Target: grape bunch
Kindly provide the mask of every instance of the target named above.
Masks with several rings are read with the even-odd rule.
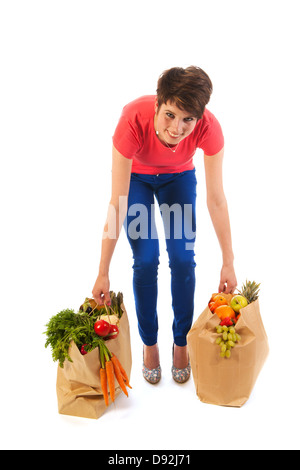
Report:
[[[216,344],[220,346],[221,350],[220,355],[223,358],[230,358],[231,356],[231,349],[235,347],[236,343],[240,341],[242,337],[238,334],[233,326],[228,327],[224,325],[224,326],[219,325],[216,327],[216,331],[220,336],[216,339]]]

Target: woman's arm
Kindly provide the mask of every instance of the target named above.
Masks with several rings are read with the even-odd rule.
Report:
[[[220,152],[212,156],[204,155],[205,172],[207,193],[207,205],[212,222],[222,251],[223,263],[219,288],[219,292],[233,292],[237,286],[237,282],[233,265],[234,257],[232,246],[231,232],[227,201],[224,193],[223,184],[222,168],[224,153],[224,148]]]
[[[94,298],[99,305],[110,302],[109,289],[109,267],[115,248],[127,211],[128,195],[130,183],[132,160],[128,159],[123,156],[113,147],[112,156],[112,192],[102,239],[101,256],[98,275],[92,292]]]

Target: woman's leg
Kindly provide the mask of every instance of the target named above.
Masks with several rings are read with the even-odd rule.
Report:
[[[149,346],[154,346],[157,342],[158,329],[157,308],[157,280],[159,260],[159,245],[154,220],[154,200],[153,191],[151,184],[147,183],[147,176],[132,174],[128,200],[128,210],[127,217],[124,224],[127,236],[132,249],[134,261],[133,268],[133,287],[138,323],[139,332],[144,345]],[[145,364],[147,363],[146,357]]]

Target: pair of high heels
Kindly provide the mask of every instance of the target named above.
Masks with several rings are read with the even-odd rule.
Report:
[[[191,373],[191,367],[189,361],[188,366],[182,369],[176,368],[174,365],[174,343],[172,352],[173,358],[173,364],[171,370],[172,376],[175,382],[182,384],[188,381],[190,377]],[[142,370],[143,376],[145,380],[152,384],[158,384],[161,378],[161,368],[160,364],[157,368],[151,369],[146,367],[143,359],[143,366]]]

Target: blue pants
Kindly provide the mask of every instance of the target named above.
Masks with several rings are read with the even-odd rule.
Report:
[[[163,221],[171,276],[171,285],[172,303],[174,315],[173,328],[173,337],[176,345],[183,346],[187,345],[186,336],[192,324],[194,309],[195,274],[194,248],[196,225],[196,180],[195,169],[181,173],[153,175],[148,175],[132,173],[128,201],[128,212],[124,224],[127,236],[132,249],[134,262],[133,267],[133,288],[140,336],[144,344],[150,346],[157,343],[158,330],[157,301],[158,288],[157,283],[159,260],[159,244],[154,217],[154,197],[158,202]]]

